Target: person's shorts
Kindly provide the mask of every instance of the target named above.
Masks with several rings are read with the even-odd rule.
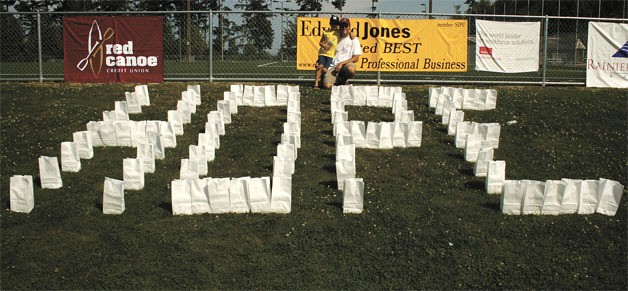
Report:
[[[319,55],[318,58],[317,63],[322,65],[325,68],[329,68],[333,59],[333,58],[327,56]]]
[[[348,63],[344,65],[343,65],[339,73],[335,76],[332,74],[334,70],[328,70],[326,74],[324,76],[323,83],[326,84],[340,85],[344,85],[346,82],[350,77],[346,72],[347,67],[351,67],[355,68],[356,67],[355,63]]]

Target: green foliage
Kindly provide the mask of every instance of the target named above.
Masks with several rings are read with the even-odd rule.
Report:
[[[207,115],[230,87],[225,83],[201,83],[202,102],[174,148],[166,150],[166,159],[156,161],[156,173],[146,175],[145,189],[125,192],[126,211],[121,215],[102,215],[103,177],[122,178],[122,158],[136,156],[133,148],[97,147],[93,159],[83,160],[80,173],[62,173],[64,187],[57,190],[39,188],[37,158],[41,155],[60,156],[60,142],[72,140],[72,132],[83,130],[89,120],[102,120],[102,111],[113,109],[114,101],[124,100],[124,92],[133,90],[132,84],[2,83],[0,131],[0,200],[1,206],[0,281],[5,289],[377,289],[625,289],[628,252],[626,237],[628,200],[625,192],[617,215],[504,216],[499,211],[499,196],[484,192],[484,179],[473,176],[471,163],[466,162],[434,112],[426,107],[428,86],[404,86],[409,108],[423,124],[422,147],[390,150],[357,149],[357,176],[365,179],[364,214],[342,215],[342,192],[336,189],[335,145],[330,118],[330,91],[310,89],[310,84],[301,84],[302,146],[298,152],[292,190],[292,214],[236,214],[172,216],[169,183],[179,176],[180,159],[188,157],[188,145],[197,143],[197,134],[203,130]],[[627,185],[626,136],[628,109],[625,90],[576,88],[498,87],[498,109],[487,111],[465,111],[465,120],[502,123],[500,145],[495,157],[507,161],[507,179],[609,178]],[[286,113],[283,107],[256,108],[240,106],[227,127],[214,161],[209,164],[211,177],[269,176]],[[164,120],[186,87],[186,83],[149,84],[151,106],[142,107],[142,113],[130,116],[135,120]],[[35,207],[30,214],[9,212],[9,177],[18,174],[35,176]],[[393,121],[390,109],[346,106],[350,120]]]

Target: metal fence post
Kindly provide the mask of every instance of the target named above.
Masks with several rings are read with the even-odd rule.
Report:
[[[543,61],[542,68],[543,66],[542,73],[542,87],[544,87],[546,82],[547,61],[547,51],[548,31],[548,23],[549,19],[547,15],[546,15],[544,19],[544,25],[543,48]]]
[[[37,11],[37,25],[38,45],[38,55],[39,75],[39,81],[43,83],[43,66],[42,59],[43,61],[42,52],[42,47],[41,26],[41,18],[40,13],[41,12]]]
[[[212,83],[213,81],[213,13],[210,9],[209,14],[209,37],[208,41],[209,49],[208,63],[209,69],[209,82]]]
[[[376,82],[377,86],[380,86],[381,82],[381,69],[378,68],[377,75],[377,80]],[[379,11],[378,14],[378,19],[381,18],[381,11]]]

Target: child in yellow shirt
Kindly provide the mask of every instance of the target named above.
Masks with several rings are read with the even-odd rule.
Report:
[[[319,80],[327,71],[327,69],[330,65],[334,57],[337,44],[338,40],[338,34],[337,32],[340,24],[338,16],[333,15],[330,18],[329,26],[330,24],[330,29],[324,31],[319,43],[320,47],[318,54],[318,58],[315,66],[316,70],[314,88],[319,88]]]

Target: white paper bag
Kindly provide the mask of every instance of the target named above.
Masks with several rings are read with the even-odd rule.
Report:
[[[608,179],[600,178],[599,183],[599,201],[598,206],[596,212],[599,213],[610,216],[614,216],[620,204],[620,203],[624,188],[624,186],[618,182]]]
[[[147,85],[139,85],[135,87],[135,93],[137,94],[140,101],[140,105],[145,106],[149,106],[150,104],[149,92],[148,91]]]
[[[556,180],[548,180],[545,182],[543,206],[542,205],[541,214],[546,215],[556,215],[560,214],[561,204],[563,196],[565,185],[564,181]]]
[[[351,120],[350,123],[352,140],[356,147],[361,148],[365,147],[366,143],[366,137],[365,122],[363,121],[355,121]]]
[[[378,148],[381,149],[392,149],[393,147],[393,143],[392,139],[393,135],[393,124],[390,122],[380,122],[377,126],[377,132],[379,137],[379,141]]]
[[[131,146],[134,147],[138,147],[139,144],[148,142],[147,141],[146,132],[146,124],[147,124],[146,120],[141,120],[143,121],[134,121],[130,122],[131,128]]]
[[[207,180],[203,179],[187,179],[190,191],[191,207],[191,214],[198,214],[211,213],[209,202],[208,189],[207,184]]]
[[[343,213],[348,213],[359,214],[363,212],[364,188],[363,178],[350,178],[344,180],[343,201]]]
[[[273,177],[279,176],[286,177],[291,177],[292,173],[294,175],[295,165],[294,159],[287,158],[282,156],[274,156],[273,159]]]
[[[33,180],[31,175],[15,175],[10,177],[10,208],[12,212],[30,213],[34,207],[34,191]]]
[[[116,127],[115,129],[114,122],[112,121],[110,122],[104,122],[100,124],[99,129],[100,140],[102,141],[103,146],[117,146]]]
[[[249,185],[250,177],[241,177],[237,178],[231,178],[229,187],[230,199],[230,206],[231,212],[238,213],[246,213],[250,211],[248,189]]]
[[[184,134],[184,130],[182,116],[175,110],[169,110],[168,113],[168,121],[171,125],[176,135],[182,135]]]
[[[197,84],[193,85],[187,85],[187,91],[189,91],[193,92],[193,99],[196,105],[201,105],[202,101],[201,96],[201,91],[200,84]]]
[[[293,144],[283,143],[281,143],[277,145],[277,156],[287,159],[294,160],[298,159],[297,158],[297,152]]]
[[[456,134],[457,124],[464,121],[464,111],[458,110],[454,110],[454,111],[450,113],[450,117],[448,125],[448,135],[453,136],[457,135]]]
[[[416,121],[408,123],[408,126],[406,136],[406,147],[420,147],[421,145],[422,133],[422,121]]]
[[[344,181],[347,179],[354,178],[356,177],[356,171],[355,160],[338,160],[340,161],[336,161],[336,168],[337,182],[338,188],[339,190],[343,190],[344,185]]]
[[[223,99],[229,101],[230,106],[230,110],[231,114],[237,114],[238,112],[238,106],[237,93],[233,92],[223,92]]]
[[[140,190],[144,188],[145,181],[144,174],[144,163],[141,159],[133,158],[124,158],[123,161],[123,175],[124,185],[125,189],[130,190]]]
[[[117,121],[113,122],[114,127],[115,131],[116,142],[118,146],[129,147],[133,146],[132,139],[132,133],[133,121],[127,121]]]
[[[429,108],[435,108],[437,104],[437,99],[438,101],[439,96],[442,92],[442,87],[431,87],[433,88],[429,88],[428,100],[428,104]]]
[[[77,149],[80,159],[92,159],[94,154],[93,149],[93,145],[90,132],[88,131],[79,131],[73,133],[73,140],[77,147]]]
[[[119,121],[126,121],[130,120],[128,111],[126,101],[115,101],[114,106],[115,110],[114,111],[117,116],[116,120]]]
[[[488,167],[488,161],[492,161],[494,156],[494,149],[491,147],[481,147],[478,153],[476,163],[475,161],[474,170],[474,175],[478,177],[484,177],[487,175]]]
[[[154,145],[149,143],[140,143],[137,148],[136,154],[136,158],[141,160],[143,164],[145,174],[146,173],[155,173],[155,160]]]
[[[231,115],[231,106],[229,102],[229,101],[224,100],[221,100],[217,101],[217,111],[221,112],[223,117],[223,123],[226,124],[231,124],[232,120]]]
[[[81,163],[77,144],[73,142],[61,142],[61,167],[62,171],[69,172],[76,172],[80,171],[81,167]]]
[[[161,135],[157,133],[158,134],[152,133],[147,133],[147,143],[149,143],[153,145],[154,155],[155,159],[161,160],[165,158],[165,149],[163,145]]]
[[[255,101],[255,93],[256,89],[255,86],[249,85],[244,85],[242,96],[242,105],[247,106],[253,106],[253,105]]]
[[[519,180],[505,180],[503,184],[502,194],[500,201],[500,206],[503,214],[512,215],[521,215],[522,202],[524,195],[524,191],[525,185]]]
[[[289,176],[273,176],[272,181],[271,203],[270,208],[271,212],[276,213],[290,213],[291,211],[292,178]]]
[[[124,188],[125,182],[123,181],[111,178],[105,177],[104,183],[103,194],[103,214],[121,214],[125,211]]]
[[[460,149],[464,148],[466,144],[467,136],[473,129],[473,125],[472,123],[467,121],[462,121],[464,122],[458,122],[456,127],[455,142],[456,148],[460,148]]]
[[[177,143],[176,142],[176,135],[174,129],[170,123],[165,121],[162,121],[159,128],[160,132],[159,132],[162,137],[162,142],[164,147],[167,148],[176,148]]]
[[[596,212],[599,202],[599,194],[598,190],[599,186],[599,180],[583,180],[581,184],[580,195],[580,201],[578,207],[577,214],[592,214]]]
[[[502,191],[503,184],[505,180],[505,176],[506,162],[504,161],[489,161],[488,166],[486,182],[486,190],[488,194],[500,194]]]
[[[393,122],[393,138],[392,136],[393,142],[393,146],[396,147],[405,148],[406,146],[406,134],[408,131],[408,123],[400,122]]]
[[[577,212],[580,199],[580,191],[582,180],[576,179],[568,179],[564,178],[560,180],[565,184],[561,205],[560,214],[573,214]]]
[[[215,124],[219,135],[223,135],[226,133],[225,130],[225,124],[224,119],[223,112],[219,111],[211,111],[207,116],[207,123],[210,123]]]
[[[181,179],[199,179],[198,160],[185,159],[181,159],[180,178]]]
[[[343,135],[350,135],[351,133],[351,123],[347,121],[342,121],[334,123],[333,132],[332,132],[334,136]]]
[[[171,199],[173,215],[189,215],[193,214],[192,209],[192,200],[190,186],[188,180],[182,180],[178,179],[171,182]]]
[[[355,160],[355,145],[353,144],[348,144],[350,145],[337,146],[336,149],[336,161],[344,160],[348,160],[351,161]]]
[[[92,144],[92,146],[96,147],[97,146],[104,146],[104,145],[100,137],[100,135],[99,131],[100,127],[103,122],[99,121],[90,121],[86,124],[86,128],[89,133]]]
[[[234,93],[236,100],[238,106],[243,105],[244,105],[243,101],[243,97],[244,87],[242,84],[231,84],[229,93],[230,92]]]
[[[213,161],[215,158],[215,139],[212,135],[204,133],[199,133],[198,136],[198,145],[204,147],[206,152],[207,161]]]
[[[479,154],[480,149],[482,146],[482,137],[479,135],[474,134],[470,134],[468,135],[467,136],[467,141],[465,145],[465,160],[469,162],[476,162]]]
[[[249,182],[249,202],[250,208],[252,213],[267,213],[271,211],[270,204],[270,177],[262,177],[260,178],[251,178]]]
[[[190,112],[191,114],[195,114],[196,112],[196,108],[197,104],[196,104],[194,96],[194,92],[190,91],[185,91],[181,92],[181,100],[178,102],[186,103],[187,108]]]
[[[208,163],[206,151],[203,145],[189,145],[189,151],[188,149],[189,155],[189,159],[192,160],[196,160],[198,164],[198,171],[199,175],[203,175],[203,176],[208,174]]]
[[[541,214],[544,198],[545,183],[540,181],[526,180],[521,181],[525,185],[524,191],[524,195],[522,205],[522,214],[526,215],[529,214],[533,214],[537,215]]]
[[[337,135],[336,138],[336,147],[340,146],[349,145],[355,145],[353,141],[353,140],[352,136],[342,135]]]
[[[57,189],[62,187],[63,185],[57,157],[40,156],[38,160],[41,186],[42,189]]]
[[[142,113],[142,112],[139,95],[137,93],[133,92],[125,92],[125,96],[127,107],[128,113],[131,114],[137,114]]]
[[[177,103],[176,111],[180,112],[181,116],[182,116],[182,120],[184,124],[188,124],[191,123],[191,116],[194,111],[195,106],[185,101],[179,100]]]

